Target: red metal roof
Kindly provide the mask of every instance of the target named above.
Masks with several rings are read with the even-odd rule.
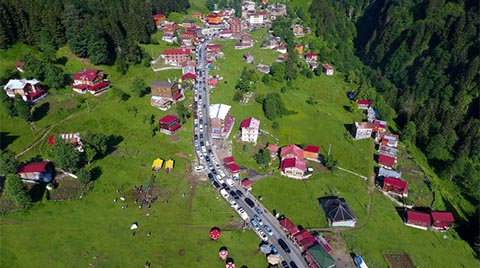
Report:
[[[306,53],[305,57],[309,58],[310,57],[316,57],[319,55],[315,53]]]
[[[267,147],[267,151],[268,150],[271,152],[278,152],[279,146],[273,144],[269,144]]]
[[[301,159],[293,158],[287,158],[283,160],[282,161],[280,167],[281,170],[283,171],[288,168],[296,168],[300,170],[305,171],[306,169],[306,164],[305,160]]]
[[[167,115],[163,117],[159,120],[159,123],[170,124],[168,123],[174,122],[174,121],[179,119],[179,117],[175,115]]]
[[[393,157],[383,154],[380,154],[379,159],[378,157],[378,162],[379,164],[384,165],[389,167],[393,167],[395,165],[396,159],[397,158]]]
[[[230,157],[225,157],[224,161],[226,164],[235,163],[235,160],[233,156],[228,156]]]
[[[318,154],[319,152],[319,147],[317,146],[307,145],[304,150],[306,152],[314,153]]]
[[[334,68],[328,64],[322,64],[322,67],[327,70],[333,70]]]
[[[309,248],[317,243],[316,239],[311,235],[307,237],[299,241],[298,240],[298,244],[304,248],[304,249],[308,249]]]
[[[288,231],[290,235],[294,235],[298,233],[299,232],[300,232],[299,228],[296,226],[294,226],[290,228],[289,227]]]
[[[168,131],[174,132],[180,128],[181,128],[181,124],[179,123],[176,124],[168,129],[170,130]]]
[[[180,93],[176,93],[173,97],[174,100],[176,101],[180,99],[183,95],[179,92]]]
[[[280,158],[281,157],[283,157],[288,154],[292,154],[298,158],[302,158],[303,160],[303,149],[302,149],[294,144],[290,144],[292,145],[285,146],[281,148]]]
[[[407,188],[407,182],[403,181],[399,179],[387,177],[385,178],[384,179],[384,185],[387,184],[396,187],[396,188],[405,189]]]
[[[100,89],[102,89],[108,86],[109,86],[110,83],[106,81],[102,81],[102,82],[96,84],[92,86],[88,86],[88,90],[92,91],[96,91]]]
[[[190,50],[188,49],[172,49],[170,50],[164,50],[164,53],[162,54],[167,55],[184,54],[190,54]]]
[[[18,169],[17,173],[26,173],[39,172],[43,172],[48,164],[50,163],[48,162],[32,162],[34,163],[29,163],[23,166]]]
[[[48,140],[48,144],[51,145],[55,144],[54,143],[55,137],[56,136],[52,135],[50,136],[49,136]]]
[[[366,100],[358,100],[355,102],[359,105],[365,105],[370,106],[372,103],[372,101]]]
[[[452,213],[447,211],[432,211],[431,214],[432,218],[434,222],[440,221],[447,222],[454,222],[455,220]]]
[[[229,163],[231,164],[227,164],[227,167],[231,173],[236,173],[240,172],[240,167],[235,163]]]
[[[244,179],[242,182],[242,186],[246,188],[250,188],[251,187],[253,183],[252,181],[248,179]]]
[[[295,227],[295,226],[291,221],[289,218],[285,218],[279,221],[279,222],[282,227],[288,230],[293,227]]]
[[[34,97],[45,94],[45,91],[42,89],[37,89],[37,91],[35,92],[29,93],[27,96],[27,98],[31,100],[34,99],[36,98]]]
[[[414,221],[423,223],[430,224],[431,220],[430,221],[430,216],[428,213],[417,211],[407,210],[407,221]]]
[[[186,73],[182,75],[181,79],[187,79],[185,78],[192,79],[196,80],[196,75],[191,73]]]
[[[86,70],[80,71],[73,75],[73,79],[76,80],[83,80],[94,81],[97,76],[98,72],[98,70],[92,69],[90,70]]]

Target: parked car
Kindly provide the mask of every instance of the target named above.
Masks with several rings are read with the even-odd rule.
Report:
[[[249,198],[248,197],[244,199],[245,201],[249,206],[253,208],[254,206],[255,208],[255,205],[253,201]]]
[[[282,267],[285,268],[290,268],[290,267],[286,261],[282,261],[281,264]]]
[[[271,236],[273,235],[273,231],[270,226],[266,225],[263,227],[266,232]]]
[[[255,220],[261,225],[263,225],[263,221],[262,220],[259,216],[255,214],[254,217]]]
[[[259,228],[258,233],[262,239],[264,241],[268,241],[268,238],[264,231],[261,229],[260,230]]]
[[[256,207],[254,209],[256,213],[260,214],[261,216],[263,213],[263,212],[260,208]]]
[[[298,268],[298,267],[294,261],[291,261],[290,263],[290,267],[293,268]]]
[[[278,238],[278,242],[279,244],[286,253],[288,254],[292,251],[290,249],[284,240],[280,238],[279,240]]]
[[[257,222],[253,219],[252,218],[251,223],[252,225],[256,231],[260,230],[260,228]]]
[[[236,190],[236,192],[238,195],[238,196],[242,197],[243,195],[242,191],[240,190]]]

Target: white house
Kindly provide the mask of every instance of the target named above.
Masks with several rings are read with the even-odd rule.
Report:
[[[373,128],[373,123],[369,122],[354,122],[353,126],[352,127],[352,134],[356,140],[362,139],[366,139],[371,137],[372,136]]]
[[[260,122],[259,120],[252,117],[249,118],[242,121],[240,126],[242,135],[241,139],[245,142],[251,142],[256,143],[258,136]]]
[[[250,25],[260,25],[264,23],[264,15],[261,13],[253,13],[255,14],[250,14],[248,18],[248,21]]]

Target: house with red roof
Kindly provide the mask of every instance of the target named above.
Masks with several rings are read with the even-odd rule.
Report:
[[[452,213],[447,211],[433,211],[431,212],[432,224],[432,228],[439,230],[448,230],[451,226],[454,221],[455,223],[455,220]]]
[[[316,53],[306,53],[305,56],[305,61],[308,62],[313,61],[317,62],[318,60],[318,54]]]
[[[243,179],[241,183],[242,187],[248,191],[249,191],[253,188],[252,187],[253,182],[249,179]]]
[[[209,84],[210,88],[216,88],[218,84],[218,80],[219,82],[218,78],[214,77],[212,77],[208,82],[208,86]]]
[[[69,133],[67,134],[60,134],[56,136],[54,135],[49,136],[48,140],[48,144],[50,145],[54,145],[55,143],[55,138],[57,137],[61,139],[67,143],[71,144],[78,152],[82,152],[84,151],[83,146],[83,142],[82,142],[80,137],[80,133]]]
[[[388,122],[376,119],[374,120],[373,121],[373,131],[376,133],[381,133],[386,131],[387,127],[387,123]]]
[[[152,106],[165,111],[170,108],[171,103],[175,103],[183,99],[183,94],[181,93],[180,84],[166,81],[153,80],[150,85],[152,95],[151,100],[151,104]]]
[[[380,154],[378,158],[378,164],[382,167],[390,169],[393,169],[395,166],[397,161],[396,157],[388,156],[390,155]]]
[[[407,182],[403,181],[399,179],[387,177],[384,177],[383,182],[383,190],[390,193],[403,197],[407,197],[408,195]]]
[[[222,20],[222,16],[221,15],[217,13],[212,13],[214,14],[208,14],[206,18],[206,22],[211,25],[216,25],[220,24]]]
[[[284,218],[280,220],[279,223],[284,231],[287,232],[288,232],[288,230],[294,227],[296,227],[293,223],[289,218]]]
[[[191,60],[190,50],[188,49],[166,49],[161,56],[164,60],[166,64],[170,64],[178,66],[182,66],[182,64]]]
[[[238,175],[240,172],[240,168],[236,163],[226,164],[228,170],[229,170],[230,173],[234,176]]]
[[[274,50],[283,54],[287,53],[287,48],[286,44],[282,43],[283,44],[278,45]]]
[[[236,162],[233,156],[228,156],[230,157],[225,157],[224,160],[225,165],[232,164],[232,163],[236,163]]]
[[[334,73],[334,68],[328,64],[322,64],[323,69],[326,75],[328,76],[332,76]]]
[[[358,109],[362,109],[367,110],[372,105],[372,101],[366,100],[358,100],[356,101],[358,108]]]
[[[166,115],[159,120],[159,126],[160,132],[169,135],[175,134],[181,127],[180,120],[179,122],[179,117],[175,115]]]
[[[242,25],[241,20],[237,18],[234,18],[229,21],[230,26],[230,30],[231,30],[233,34],[237,34],[242,32]]]
[[[242,121],[240,126],[241,132],[241,140],[245,142],[251,142],[255,144],[257,140],[259,131],[260,121],[260,120],[254,118],[253,116]]]
[[[195,80],[196,80],[196,75],[192,73],[186,73],[182,75],[181,79],[184,80],[188,79]]]
[[[45,161],[43,162],[34,162],[26,164],[21,166],[17,169],[17,173],[21,179],[28,181],[35,182],[43,182],[47,183],[51,181],[53,172],[53,166],[51,162]]]
[[[47,92],[40,87],[40,81],[33,79],[10,79],[4,87],[4,89],[8,97],[14,98],[17,94],[21,96],[24,101],[30,103],[34,103],[38,101],[47,96]]]
[[[207,44],[206,49],[207,54],[215,54],[222,53],[221,45],[219,44]]]
[[[431,221],[430,214],[425,212],[411,210],[407,210],[406,215],[406,219],[405,224],[412,227],[417,228],[424,230],[427,230],[431,223]]]
[[[278,156],[278,152],[280,147],[276,145],[272,144],[269,144],[266,149],[270,152],[271,158],[274,158]]]
[[[303,26],[298,24],[296,24],[291,26],[292,31],[295,37],[303,37],[305,35]]]
[[[73,75],[73,82],[72,89],[76,92],[83,94],[89,92],[94,95],[97,95],[107,90],[110,86],[110,81],[106,80],[103,71],[94,69],[89,69],[91,70],[86,69],[78,72]]]
[[[157,28],[160,28],[161,27],[161,23],[165,21],[166,19],[165,15],[163,14],[154,14],[153,17],[153,19]]]
[[[354,124],[352,126],[351,134],[352,134],[355,140],[366,139],[371,137],[373,132],[373,123],[369,122],[354,122]]]
[[[303,149],[303,153],[304,158],[309,160],[318,161],[318,157],[319,151],[320,150],[318,146],[308,145]]]
[[[398,144],[399,136],[395,134],[387,133],[383,133],[379,135],[376,136],[379,136],[380,146],[386,146],[394,148],[397,148]]]
[[[282,147],[280,153],[280,157],[281,159],[290,158],[294,158],[303,159],[304,157],[304,150],[294,144],[290,144],[292,145],[289,145]]]
[[[306,250],[316,244],[317,244],[317,242],[314,236],[307,230],[302,230],[293,236],[295,241],[296,241],[297,245],[299,245],[302,250]]]
[[[305,172],[307,169],[305,160],[302,158],[297,158],[293,157],[291,158],[283,158],[280,164],[281,175],[289,177],[289,178],[302,179],[308,178],[309,177],[305,176]]]

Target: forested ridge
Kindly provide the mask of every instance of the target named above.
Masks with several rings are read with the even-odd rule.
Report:
[[[157,13],[185,12],[190,6],[188,0],[128,0],[108,1],[90,0],[86,1],[76,0],[2,0],[0,4],[0,48],[7,48],[14,43],[19,42],[38,47],[45,55],[45,50],[56,49],[63,45],[68,44],[73,53],[80,57],[87,57],[95,64],[112,64],[116,62],[120,65],[139,63],[145,55],[137,44],[150,42],[150,36],[155,30],[152,14]]]
[[[345,73],[347,80],[358,83],[357,98],[371,98],[382,113],[383,119],[394,120],[399,128],[400,138],[406,143],[414,144],[422,150],[439,176],[456,184],[464,197],[471,201],[475,206],[479,206],[480,194],[480,132],[479,63],[480,39],[478,33],[480,18],[478,1],[413,0],[401,1],[380,0],[376,1],[352,0],[320,0],[312,2],[308,10],[309,16],[305,15],[301,8],[297,8],[297,15],[306,17],[306,21],[313,29],[317,37],[312,47]],[[478,215],[471,215],[471,223],[458,223],[469,227],[468,236],[472,237],[472,226],[478,225]],[[387,110],[383,105],[393,108],[394,112]],[[478,231],[474,234],[478,239]]]

